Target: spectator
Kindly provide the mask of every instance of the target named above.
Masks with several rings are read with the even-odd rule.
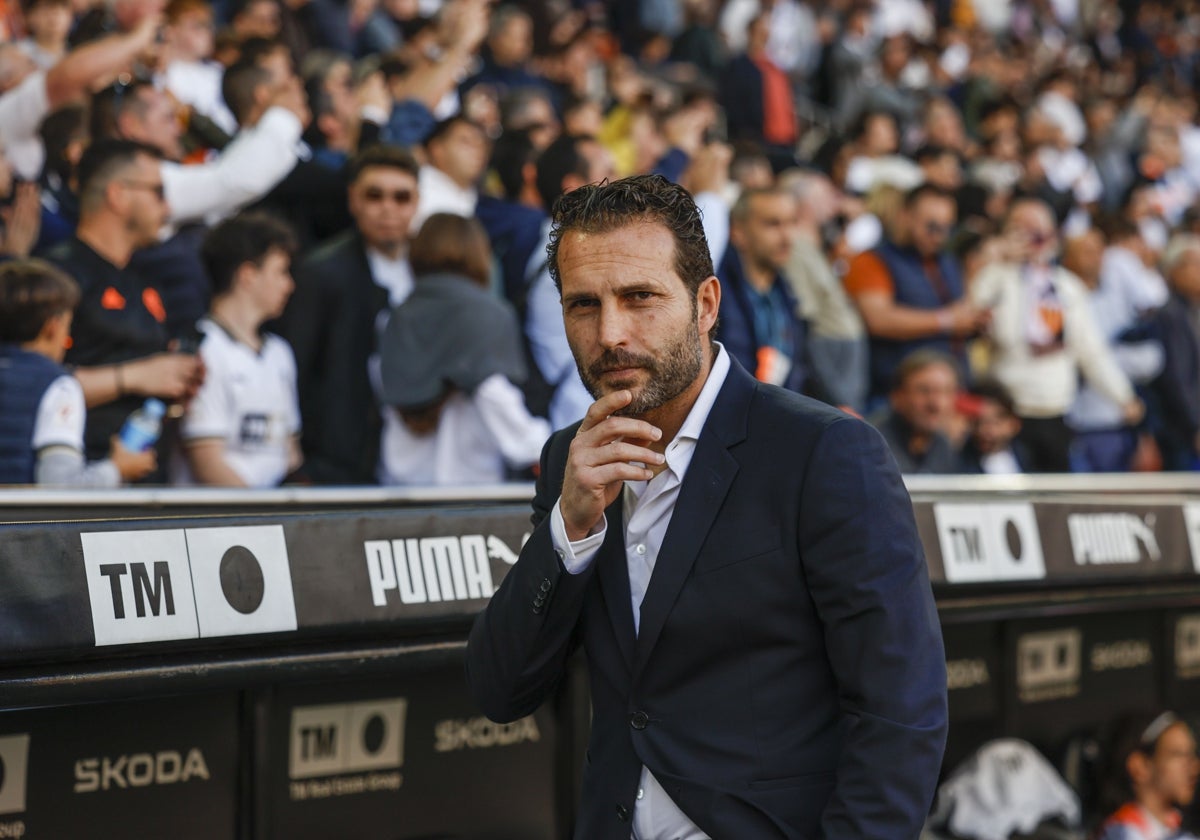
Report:
[[[111,86],[94,96],[91,120],[93,139],[119,138],[150,144],[162,155],[161,173],[169,209],[168,221],[175,225],[217,220],[260,198],[286,175],[297,162],[296,144],[310,115],[299,84],[276,86],[258,102],[251,123],[244,122],[236,138],[212,162],[186,167],[180,161],[182,150],[178,111],[168,96],[148,83],[135,81]]]
[[[17,175],[26,180],[37,180],[43,163],[43,151],[37,135],[40,124],[49,113],[87,93],[97,81],[112,78],[154,42],[158,24],[154,16],[143,17],[132,32],[105,37],[73,50],[47,71],[38,70],[32,60],[17,45],[0,43],[0,148],[11,163]],[[124,11],[129,3],[115,6]]]
[[[367,73],[356,86],[353,82],[354,70],[346,56],[322,48],[307,55],[304,66],[305,89],[312,114],[312,124],[306,133],[306,140],[312,147],[314,160],[339,173],[356,151],[377,143],[391,114],[392,101],[382,73],[376,72]]]
[[[1024,472],[1028,456],[1018,439],[1021,423],[1011,396],[1003,386],[993,382],[983,381],[972,386],[969,396],[971,423],[970,432],[962,453],[963,472],[989,474],[1015,474]]]
[[[409,231],[418,200],[417,163],[409,153],[392,147],[377,146],[360,153],[349,165],[348,203],[355,226],[318,247],[296,267],[296,288],[280,324],[280,333],[291,345],[295,353],[302,424],[302,447],[308,476],[318,484],[374,484],[379,457],[381,421],[375,387],[378,379],[378,339],[390,308],[400,305],[412,291],[413,279],[408,260]]]
[[[207,372],[205,382],[189,405],[179,428],[183,457],[177,461],[172,483],[265,488],[273,487],[299,468],[302,460],[299,443],[300,415],[297,394],[295,357],[286,341],[262,329],[263,324],[280,316],[294,287],[289,269],[296,238],[284,224],[264,214],[247,213],[222,222],[206,237],[201,254],[212,284],[213,302],[209,315],[198,324],[204,338],[200,352]]]
[[[1189,805],[1194,797],[1200,766],[1196,753],[1196,742],[1189,726],[1170,712],[1164,712],[1148,722],[1143,719],[1127,721],[1113,752],[1113,782],[1120,780],[1126,800],[1104,823],[1098,835],[1098,840],[1155,840],[1160,837],[1187,840],[1195,836],[1181,829],[1182,817],[1180,809]]]
[[[549,94],[542,87],[521,87],[509,91],[500,101],[502,127],[505,134],[516,131],[527,131],[529,140],[537,151],[544,150],[560,133],[561,127]]]
[[[894,380],[888,406],[871,415],[870,422],[883,434],[902,473],[945,474],[961,472],[961,464],[946,432],[954,418],[956,398],[960,387],[959,369],[955,359],[937,350],[925,348],[915,351],[902,359],[894,370]]]
[[[463,93],[478,85],[488,85],[501,99],[512,91],[528,88],[545,89],[546,81],[531,71],[529,66],[533,45],[533,26],[531,17],[516,4],[506,3],[498,6],[491,13],[489,27],[484,47],[481,53],[482,67],[462,84]]]
[[[40,181],[41,221],[34,252],[42,253],[72,235],[78,222],[78,199],[72,187],[76,167],[90,139],[87,122],[87,109],[81,105],[70,105],[59,109],[47,116],[38,132],[45,151],[45,162]]]
[[[207,220],[225,216],[258,197],[280,180],[296,159],[295,143],[306,111],[300,96],[275,96],[263,103],[263,114],[256,127],[242,132],[218,157],[205,164],[181,166],[183,151],[177,102],[148,82],[133,81],[112,86],[94,96],[91,116],[93,138],[121,138],[151,145],[164,158],[160,166],[171,226],[161,232],[168,235],[146,243],[133,257],[132,267],[145,276],[153,277],[169,314],[166,327],[169,338],[193,336],[196,322],[206,312],[209,302],[208,279],[197,256]]]
[[[1164,348],[1164,368],[1151,387],[1159,407],[1157,437],[1165,468],[1171,470],[1200,470],[1200,332],[1198,314],[1200,310],[1200,237],[1184,233],[1173,239],[1163,256],[1162,268],[1170,284],[1170,296],[1167,302],[1154,316],[1154,332]]]
[[[475,210],[475,216],[483,225],[488,234],[493,256],[499,267],[503,292],[511,302],[523,301],[525,294],[525,271],[542,237],[542,227],[545,217],[536,185],[536,151],[526,131],[511,131],[503,134],[492,149],[491,175],[500,186],[499,195],[480,194]]]
[[[528,414],[521,391],[514,382],[524,380],[525,368],[520,327],[512,307],[488,293],[490,258],[486,234],[478,221],[440,212],[429,218],[413,241],[410,256],[416,284],[412,295],[393,312],[382,342],[382,377],[385,408],[379,480],[384,484],[427,485],[491,483],[503,482],[512,471],[525,471],[535,465],[551,430],[546,420]]]
[[[0,265],[0,429],[0,484],[31,484],[79,487],[117,487],[123,479],[137,479],[153,470],[157,461],[154,450],[138,453],[127,451],[115,436],[111,441],[108,458],[88,464],[84,457],[85,398],[79,383],[61,365],[70,337],[72,312],[79,300],[79,286],[62,272],[39,260],[24,260]]]
[[[826,240],[830,226],[842,210],[843,197],[827,177],[814,173],[798,173],[784,174],[780,185],[790,190],[796,202],[796,234],[790,259],[782,272],[800,306],[799,316],[811,325],[808,350],[814,374],[824,386],[826,396],[836,405],[848,407],[857,412],[865,410],[868,384],[868,351],[863,323],[826,256],[826,249],[837,244]]]
[[[1071,434],[1064,418],[1076,396],[1078,374],[1120,407],[1124,423],[1137,423],[1145,411],[1094,322],[1083,285],[1075,275],[1053,263],[1058,253],[1058,233],[1049,205],[1037,198],[1021,198],[1012,205],[1004,230],[1010,241],[1009,261],[985,267],[974,280],[970,297],[978,307],[992,310],[992,319],[988,336],[991,352],[990,374],[1011,392],[1022,421],[1021,441],[1029,450],[1030,472],[1069,472]]]
[[[81,297],[75,311],[66,362],[79,366],[78,374],[89,408],[84,440],[87,460],[97,460],[108,455],[111,438],[147,395],[186,402],[203,381],[203,363],[192,354],[168,353],[168,337],[164,326],[168,316],[155,282],[129,267],[134,250],[154,242],[167,214],[157,149],[130,141],[105,140],[96,142],[83,154],[78,173],[81,217],[75,236],[52,249],[46,256],[80,283]]]
[[[345,229],[350,221],[346,206],[344,178],[341,169],[333,169],[312,158],[306,151],[301,157],[293,147],[291,164],[285,175],[251,207],[270,212],[287,221],[296,233],[302,247],[312,245]],[[243,59],[227,70],[223,82],[224,95],[243,130],[253,129],[269,116],[270,105],[276,97],[285,96],[307,106],[307,99],[286,52],[277,45],[272,49]]]
[[[945,249],[956,218],[954,198],[934,186],[920,186],[906,194],[897,230],[872,251],[861,254],[852,260],[843,284],[861,314],[870,340],[871,373],[868,404],[879,402],[890,388],[892,372],[900,360],[918,348],[931,348],[950,354],[962,363],[965,359],[963,339],[974,334],[988,322],[986,311],[965,298],[959,267]]]
[[[486,136],[479,126],[461,115],[441,122],[424,142],[428,162],[421,166],[419,178],[420,202],[413,221],[414,231],[418,231],[426,218],[437,212],[448,212],[467,217],[475,215],[480,181],[486,168],[490,151]]]
[[[232,136],[237,130],[237,122],[222,98],[221,89],[223,68],[212,59],[214,49],[213,12],[209,0],[171,0],[166,7],[166,25],[163,30],[165,62],[164,87],[176,100],[212,121],[228,135]]]
[[[798,391],[811,384],[806,351],[807,328],[799,316],[799,305],[782,273],[792,255],[796,204],[790,192],[776,189],[744,191],[731,211],[730,244],[717,270],[722,290],[717,337],[730,355],[759,380]]]
[[[48,71],[66,55],[68,37],[73,21],[73,16],[70,0],[24,0],[23,13],[28,36],[16,43],[31,58],[39,70]]]
[[[1110,244],[1105,248],[1105,234],[1094,229],[1065,242],[1062,265],[1077,275],[1086,288],[1093,321],[1112,351],[1117,364],[1134,385],[1142,386],[1156,377],[1163,367],[1162,345],[1148,337],[1145,317],[1164,303],[1168,294],[1165,283],[1156,270],[1148,269],[1143,261],[1149,256],[1136,227],[1125,219],[1104,220]],[[1072,468],[1079,472],[1121,472],[1129,470],[1138,442],[1138,430],[1126,425],[1121,408],[1090,385],[1083,384],[1066,418],[1073,435]]]
[[[793,147],[798,137],[798,127],[791,84],[785,72],[768,55],[767,46],[770,35],[770,13],[759,12],[749,24],[747,30],[747,44],[744,53],[733,58],[724,74],[721,101],[725,109],[730,140],[749,140],[762,146],[777,172],[795,164]]]

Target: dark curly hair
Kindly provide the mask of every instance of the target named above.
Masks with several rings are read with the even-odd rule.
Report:
[[[674,270],[690,291],[694,303],[700,284],[715,273],[699,210],[689,192],[659,175],[641,175],[582,187],[560,196],[553,208],[550,240],[547,250],[549,271],[556,286],[561,293],[561,280],[558,263],[558,252],[563,235],[569,231],[593,234],[607,233],[634,223],[647,222],[660,224],[672,233],[675,241],[674,254]]]

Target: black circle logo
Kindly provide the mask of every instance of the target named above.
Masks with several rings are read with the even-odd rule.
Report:
[[[219,572],[222,591],[228,603],[238,612],[248,615],[254,613],[262,603],[265,592],[265,579],[260,565],[253,552],[242,546],[233,546],[224,553],[220,563]]]
[[[364,750],[371,755],[378,753],[384,744],[387,732],[386,722],[381,715],[375,714],[367,721],[362,731],[362,742]]]
[[[1012,559],[1018,562],[1022,560],[1023,546],[1020,531],[1016,524],[1013,520],[1007,520],[1005,528],[1005,536],[1009,552]]]

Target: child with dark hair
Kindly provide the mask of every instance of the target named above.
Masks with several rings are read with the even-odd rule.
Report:
[[[79,300],[79,286],[63,272],[40,260],[28,259],[0,264],[0,484],[37,484],[82,487],[116,487],[124,480],[138,479],[156,468],[155,450],[137,453],[126,450],[114,436],[109,459],[89,464],[85,462],[83,434],[87,414],[82,386],[61,364],[69,342],[73,311]]]
[[[1130,718],[1119,728],[1113,746],[1108,798],[1112,804],[1125,800],[1102,825],[1096,840],[1194,840],[1195,835],[1181,829],[1182,816],[1180,808],[1192,802],[1200,769],[1195,740],[1190,727],[1168,710],[1151,719]]]
[[[197,324],[204,337],[200,350],[207,372],[205,383],[188,407],[180,429],[184,458],[172,464],[172,483],[264,488],[276,486],[301,464],[298,438],[300,427],[295,360],[291,347],[281,337],[262,331],[263,324],[280,316],[294,288],[289,266],[297,241],[292,229],[272,215],[250,212],[222,222],[207,235],[200,253],[211,283],[214,297],[208,315]]]

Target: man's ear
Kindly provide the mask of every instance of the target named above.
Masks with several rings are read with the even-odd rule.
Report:
[[[697,325],[698,331],[701,336],[707,335],[712,326],[717,322],[721,298],[721,287],[718,278],[714,276],[708,276],[697,289],[696,297]]]

